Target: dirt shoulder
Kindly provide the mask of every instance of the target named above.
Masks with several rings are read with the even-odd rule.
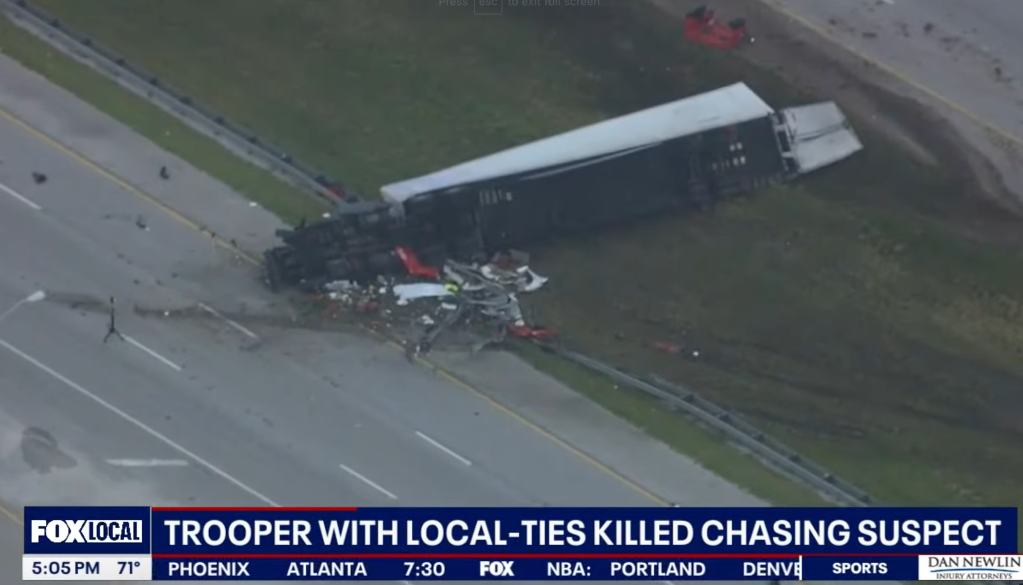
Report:
[[[993,165],[976,149],[967,143],[954,127],[901,80],[854,55],[839,45],[783,15],[762,0],[727,0],[713,5],[725,17],[741,16],[747,19],[756,42],[736,52],[740,58],[758,67],[772,72],[793,85],[809,93],[836,100],[860,127],[866,126],[899,144],[921,162],[950,169],[963,186],[963,192],[984,194],[1014,212],[1023,212],[1018,198],[1007,191]],[[675,0],[648,0],[664,12],[681,21],[690,6]]]

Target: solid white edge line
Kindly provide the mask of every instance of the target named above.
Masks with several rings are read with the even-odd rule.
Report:
[[[41,211],[42,208],[38,204],[23,196],[4,184],[0,182],[0,189],[19,201],[37,211]]]
[[[255,498],[271,507],[280,508],[281,506],[256,490],[248,486],[228,473],[137,419],[104,399],[93,393],[34,358],[4,340],[0,339],[0,345],[24,360],[28,362],[104,408],[200,465],[219,477]]]
[[[463,464],[467,466],[472,466],[472,462],[468,459],[460,455],[454,451],[428,436],[420,431],[416,431],[416,435],[420,438]]]
[[[129,343],[142,350],[163,363],[177,371],[181,371],[182,367],[162,356],[153,350],[147,347],[133,338],[126,335],[125,338]]]
[[[224,316],[204,303],[199,303],[199,306],[204,310],[224,321],[230,326],[247,336],[254,339],[258,339],[258,337],[255,333],[238,323]]]
[[[107,459],[106,463],[110,465],[122,467],[183,467],[188,466],[188,461],[177,459],[173,460],[163,459]]]
[[[343,464],[339,464],[339,467],[343,470],[391,499],[398,500],[397,496],[387,490],[359,473]]]

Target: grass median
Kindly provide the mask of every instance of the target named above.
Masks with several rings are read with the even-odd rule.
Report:
[[[529,299],[529,309],[580,349],[635,372],[658,372],[740,412],[776,436],[887,502],[922,505],[1020,505],[1023,459],[1016,422],[1023,407],[1023,264],[1017,250],[997,237],[1008,221],[970,196],[966,185],[937,168],[922,167],[885,141],[864,132],[866,152],[808,180],[724,205],[712,216],[666,217],[533,249],[538,269],[553,278],[547,289]],[[212,0],[201,3],[171,3],[152,0],[42,0],[43,8],[315,166],[371,194],[380,185],[603,118],[743,79],[777,106],[807,99],[769,74],[722,55],[697,50],[679,41],[678,29],[637,2],[605,2],[589,12],[550,9],[488,19],[414,0],[336,2]],[[685,418],[536,355],[527,357],[682,452],[695,453],[721,474],[779,503],[814,503],[813,498],[698,431]],[[259,202],[291,218],[292,195],[281,191]],[[213,171],[194,152],[175,152],[232,184],[232,170]],[[667,355],[653,348],[657,341],[685,346],[683,355]],[[93,102],[97,91],[70,86],[52,71],[50,77]],[[147,134],[148,119],[127,121]],[[37,70],[41,57],[23,56]]]

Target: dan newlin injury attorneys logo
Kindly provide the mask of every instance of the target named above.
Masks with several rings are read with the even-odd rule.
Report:
[[[1018,581],[1023,580],[1023,556],[1017,555],[927,555],[918,557],[918,580],[985,581]]]

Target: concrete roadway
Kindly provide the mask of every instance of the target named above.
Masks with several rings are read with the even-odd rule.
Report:
[[[931,104],[951,120],[971,143],[990,158],[998,168],[1007,187],[1023,199],[1023,63],[1019,57],[1023,52],[1023,2],[997,0],[763,0],[788,16],[899,78],[905,85],[904,89]]]
[[[242,298],[252,306],[269,307],[275,300],[259,291],[252,268],[214,250],[208,239],[168,217],[3,119],[0,130],[0,304],[5,309],[40,287],[51,292],[50,300],[22,306],[2,322],[0,343],[3,401],[0,405],[0,494],[12,506],[39,504],[390,506],[508,506],[521,505],[650,506],[645,496],[510,418],[495,407],[406,362],[400,354],[362,339],[254,326],[239,328],[223,319],[191,320],[144,318],[131,312],[133,304],[173,309],[229,297]],[[111,294],[119,300],[119,328],[128,339],[102,344],[107,320],[100,303]],[[50,181],[38,186],[29,178],[32,170],[46,171]],[[303,365],[316,362],[325,368],[316,372]]]
[[[0,157],[5,163],[0,182],[43,208],[38,211],[10,196],[0,200],[0,230],[4,252],[0,291],[10,304],[39,286],[55,292],[55,302],[24,306],[4,323],[3,340],[129,413],[157,433],[170,436],[191,452],[207,454],[211,461],[231,462],[232,472],[276,502],[309,505],[341,504],[351,498],[364,503],[415,505],[512,505],[516,504],[647,505],[638,494],[489,409],[443,390],[444,382],[405,362],[399,354],[355,342],[337,359],[348,366],[343,379],[331,381],[284,358],[284,353],[316,352],[320,335],[270,331],[260,348],[240,352],[248,336],[222,321],[212,333],[209,321],[144,319],[131,313],[131,305],[179,308],[196,304],[189,291],[203,287],[227,293],[255,289],[250,270],[215,255],[210,244],[199,235],[157,214],[145,216],[146,230],[136,226],[136,216],[147,213],[141,204],[48,147],[22,139],[0,141]],[[144,457],[144,453],[114,453],[129,431],[123,419],[25,358],[9,347],[3,370],[22,373],[26,394],[5,408],[40,406],[62,412],[67,421],[53,421],[48,430],[63,435],[64,424],[78,418],[85,434],[110,425],[111,436],[103,451],[110,457]],[[110,293],[121,300],[120,326],[130,342],[101,344],[106,318],[102,311],[72,310],[61,299],[105,299]],[[26,173],[8,174],[7,169],[47,168],[51,181],[36,189]],[[171,455],[141,435],[131,446]],[[19,136],[18,129],[0,121],[0,137]],[[344,465],[385,489],[376,489],[339,466]],[[152,274],[178,274],[160,285]],[[458,456],[443,450],[416,433],[422,433]],[[163,498],[183,502],[173,489]],[[136,434],[156,436],[135,424]],[[227,504],[230,493],[215,500]]]
[[[317,337],[268,332],[260,350],[238,350],[251,339],[227,323],[151,321],[131,313],[133,303],[174,308],[195,304],[187,292],[206,283],[222,292],[253,288],[250,271],[218,261],[206,239],[158,214],[148,214],[144,230],[135,225],[136,216],[150,212],[114,186],[5,122],[0,123],[0,180],[7,188],[0,198],[0,294],[5,308],[39,287],[54,291],[53,301],[24,305],[4,321],[0,357],[4,383],[1,493],[11,503],[189,505],[348,505],[471,506],[494,505],[647,505],[644,497],[527,431],[490,407],[444,389],[444,382],[405,362],[398,354],[382,348],[336,356],[351,366],[344,381],[332,383],[284,358],[272,345],[286,342],[293,351],[316,350]],[[104,313],[68,306],[77,299],[104,299],[111,293],[121,300],[120,328],[129,341],[101,344],[106,325]],[[388,409],[361,398],[377,388],[393,388],[394,397],[430,397]],[[162,460],[163,466],[125,467],[108,460]],[[29,169],[46,169],[51,182],[35,187],[29,179]],[[161,286],[152,275],[176,272],[181,276]]]
[[[275,244],[279,220],[219,183],[36,75],[0,55],[0,115],[25,137],[9,134],[19,150],[45,144],[47,152],[24,157],[55,178],[45,186],[32,185],[26,169],[0,167],[18,189],[45,194],[58,188],[59,208],[42,208],[43,214],[60,212],[64,221],[79,222],[65,231],[86,233],[104,251],[139,275],[136,285],[149,306],[162,303],[173,288],[187,304],[199,299],[231,314],[272,311],[277,298],[264,292],[252,270],[215,254],[209,240],[195,233],[210,228],[225,238],[236,239],[244,250],[258,251]],[[259,352],[278,352],[277,358],[313,371],[338,394],[394,417],[450,417],[463,407],[489,436],[514,438],[517,433],[531,436],[537,451],[508,450],[509,466],[524,458],[555,469],[538,454],[551,450],[572,455],[578,464],[600,471],[607,481],[626,484],[653,504],[714,505],[765,505],[759,501],[561,385],[501,351],[446,364],[456,375],[472,381],[472,387],[446,376],[441,382],[364,337],[262,329]],[[203,337],[213,336],[237,349],[239,332],[224,326],[214,333],[204,328]],[[475,449],[480,437],[455,437],[450,449]],[[485,415],[495,413],[516,430],[505,436]],[[64,153],[74,168],[47,167],[54,152]],[[137,214],[146,216],[149,237],[139,238],[140,230],[134,225]],[[590,477],[567,474],[562,480],[575,488]],[[168,165],[173,179],[164,182],[155,175],[160,165]],[[84,196],[70,196],[80,185],[89,189]],[[480,451],[478,458],[489,459],[493,453]],[[165,240],[171,232],[178,235],[172,243]],[[448,432],[448,419],[438,432]],[[156,223],[172,218],[169,227]],[[177,323],[181,327],[199,326],[194,323]],[[537,470],[535,462],[522,470]]]

